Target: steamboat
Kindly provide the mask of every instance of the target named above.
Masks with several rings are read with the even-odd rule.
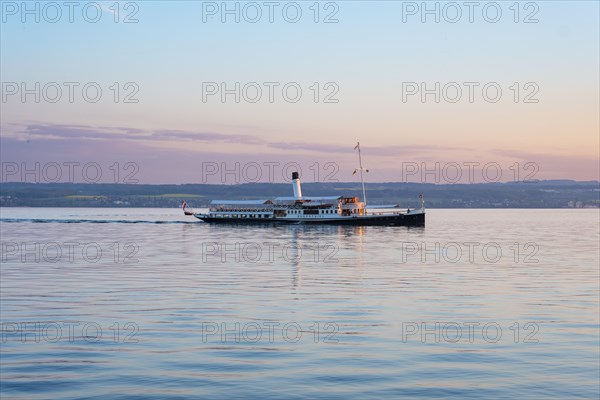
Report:
[[[193,213],[193,216],[207,223],[233,223],[256,224],[273,223],[306,224],[363,225],[408,226],[424,226],[425,222],[424,195],[420,195],[420,208],[402,210],[398,210],[398,206],[373,206],[367,207],[363,173],[362,161],[360,153],[360,143],[355,147],[359,153],[359,167],[353,173],[360,172],[363,194],[363,201],[359,201],[358,197],[332,196],[316,197],[311,196],[307,197],[302,195],[299,172],[292,172],[292,179],[293,197],[278,197],[273,199],[257,200],[212,200],[208,213]]]

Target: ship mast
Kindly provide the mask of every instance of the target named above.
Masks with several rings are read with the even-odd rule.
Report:
[[[359,168],[354,170],[355,174],[357,170],[360,171],[361,185],[362,183],[363,198],[365,209],[366,210],[367,201],[365,188],[363,174],[363,169],[360,148],[360,144],[358,141],[357,144],[354,149],[358,149],[359,163]],[[368,169],[364,171],[368,172]]]

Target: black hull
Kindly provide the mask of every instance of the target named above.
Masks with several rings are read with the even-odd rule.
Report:
[[[195,217],[207,223],[232,224],[255,224],[259,225],[270,224],[299,224],[322,225],[336,225],[359,226],[425,226],[425,213],[418,214],[400,214],[384,216],[375,216],[359,217],[339,219],[322,220],[316,219],[308,219],[299,221],[280,218],[257,219],[251,218],[218,218],[206,216],[195,215]]]

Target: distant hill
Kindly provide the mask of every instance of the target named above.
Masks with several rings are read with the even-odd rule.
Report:
[[[283,183],[252,183],[236,185],[192,184],[173,185],[61,183],[0,183],[0,206],[67,207],[178,207],[184,198],[191,207],[204,207],[213,199],[259,199],[291,195],[291,185]],[[598,181],[585,182],[565,180],[549,180],[525,182],[469,184],[436,184],[387,182],[366,184],[369,204],[398,204],[402,207],[417,207],[419,193],[424,193],[427,208],[600,208],[600,186]],[[303,194],[317,196],[343,195],[363,197],[360,183],[302,183]]]

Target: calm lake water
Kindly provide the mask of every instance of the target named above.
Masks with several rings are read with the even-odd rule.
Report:
[[[258,227],[208,225],[170,209],[43,209],[5,208],[1,210],[1,398],[7,398],[313,398],[598,398],[600,373],[599,298],[600,210],[429,210],[425,228],[381,227],[270,226]]]

